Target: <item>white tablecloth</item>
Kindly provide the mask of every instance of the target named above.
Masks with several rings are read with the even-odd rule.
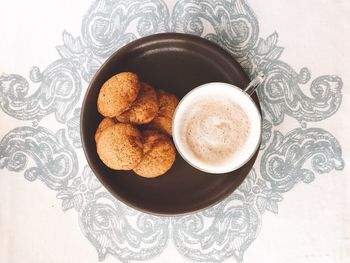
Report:
[[[242,0],[220,1],[106,0],[90,1],[12,1],[0,0],[0,190],[0,254],[1,262],[115,262],[317,262],[350,262],[350,168],[350,117],[350,50],[350,2],[346,0],[247,1]],[[101,63],[112,53],[127,42],[142,36],[165,31],[186,32],[208,38],[230,51],[251,77],[260,69],[269,75],[259,93],[264,115],[264,140],[257,162],[247,179],[234,194],[214,208],[189,216],[170,218],[149,216],[128,208],[110,196],[97,181],[86,164],[79,140],[79,108],[89,80]]]

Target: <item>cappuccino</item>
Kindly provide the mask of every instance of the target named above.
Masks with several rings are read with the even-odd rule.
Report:
[[[250,128],[249,120],[242,107],[232,100],[224,96],[219,95],[214,98],[198,97],[195,106],[188,105],[187,114],[182,117],[180,131],[181,136],[180,138],[188,147],[192,155],[200,161],[210,164],[225,164],[235,153],[236,155],[245,143],[249,134]]]
[[[173,123],[173,135],[175,144],[179,152],[190,164],[199,169],[207,172],[216,173],[224,173],[238,168],[248,161],[259,145],[261,133],[261,119],[260,114],[254,103],[250,97],[237,87],[224,83],[208,83],[193,90],[184,97],[179,104],[174,116]]]

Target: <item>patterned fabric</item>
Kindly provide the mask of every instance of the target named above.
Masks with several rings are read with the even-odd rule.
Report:
[[[82,19],[81,36],[73,36],[65,30],[62,35],[62,43],[56,47],[59,57],[43,70],[33,67],[29,74],[29,79],[17,74],[0,75],[0,106],[3,112],[15,119],[32,122],[31,126],[18,127],[8,132],[0,141],[0,168],[24,174],[25,179],[31,181],[39,180],[55,192],[62,203],[62,210],[76,209],[82,233],[97,250],[99,260],[103,260],[109,253],[122,262],[145,261],[162,253],[171,239],[181,255],[191,260],[201,262],[221,262],[232,257],[241,262],[245,252],[257,237],[263,222],[262,215],[266,212],[278,213],[278,205],[283,199],[283,194],[291,190],[298,182],[311,183],[318,175],[345,168],[341,146],[335,137],[326,130],[313,127],[314,122],[321,122],[335,114],[341,105],[343,80],[338,76],[328,75],[313,77],[306,66],[297,71],[280,58],[284,48],[279,46],[277,31],[266,38],[259,37],[259,23],[252,9],[245,0],[180,0],[172,7],[162,0],[96,0]],[[248,177],[234,193],[216,206],[199,213],[171,218],[153,216],[136,211],[124,205],[111,196],[95,177],[82,157],[79,130],[80,103],[89,81],[104,60],[120,47],[138,38],[161,32],[183,32],[200,36],[218,44],[230,52],[252,79],[261,70],[267,77],[258,93],[263,111],[263,139],[258,161]],[[295,119],[299,126],[284,134],[277,128],[287,117]],[[42,126],[41,120],[53,114],[59,128]]]

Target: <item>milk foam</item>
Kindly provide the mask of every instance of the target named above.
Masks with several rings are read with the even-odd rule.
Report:
[[[183,116],[182,123],[182,140],[186,142],[193,155],[201,161],[210,164],[220,164],[224,163],[240,150],[247,138],[250,130],[250,125],[248,117],[239,105],[229,98],[219,96],[215,98],[209,99],[205,97],[198,98],[198,102],[187,114]]]
[[[228,84],[222,83],[207,83],[193,90],[181,100],[174,116],[173,123],[173,138],[177,149],[182,156],[193,166],[201,170],[213,173],[224,173],[239,168],[251,158],[259,144],[261,137],[261,117],[259,112],[253,101],[238,88]]]

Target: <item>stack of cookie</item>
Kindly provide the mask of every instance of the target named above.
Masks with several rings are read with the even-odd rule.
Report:
[[[161,90],[155,90],[152,86],[140,81],[137,75],[131,72],[122,72],[110,78],[103,84],[98,97],[97,106],[99,113],[105,117],[101,122],[96,130],[95,137],[97,152],[100,158],[104,164],[112,169],[119,170],[132,170],[140,176],[150,178],[162,175],[168,171],[174,163],[176,154],[175,148],[171,138],[172,132],[172,118],[179,99],[176,96]]]

